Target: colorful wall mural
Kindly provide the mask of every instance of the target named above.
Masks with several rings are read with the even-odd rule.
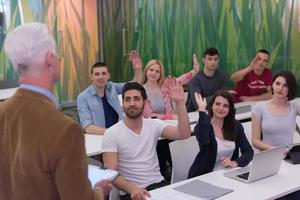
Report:
[[[47,24],[52,32],[57,43],[57,47],[61,60],[61,73],[62,77],[60,82],[56,86],[54,91],[59,98],[60,101],[68,101],[75,100],[80,92],[90,83],[89,74],[89,67],[99,59],[98,36],[97,1],[95,0],[37,0],[2,0],[2,7],[7,10],[5,17],[8,18],[3,29],[6,32],[23,23],[35,21],[43,22]],[[0,42],[0,80],[11,79],[15,79],[16,76],[12,67],[6,56],[5,56],[2,48],[3,42],[3,38]]]
[[[101,43],[103,59],[110,68],[112,81],[124,81],[131,80],[133,73],[128,58],[129,49],[135,49],[140,53],[144,66],[151,58],[157,58],[162,61],[166,69],[166,74],[177,76],[191,69],[192,63],[192,55],[195,51],[200,61],[204,49],[211,46],[218,48],[221,55],[220,68],[230,74],[242,67],[248,65],[258,49],[265,48],[271,52],[271,60],[269,65],[274,72],[284,68],[292,70],[300,83],[300,58],[298,54],[300,50],[300,0],[185,0],[129,0],[123,1],[114,0],[0,0],[0,12],[5,12],[6,19],[4,26],[0,28],[0,80],[17,78],[2,49],[4,34],[21,23],[32,21],[41,21],[47,23],[55,36],[58,45],[58,49],[62,59],[62,80],[55,88],[55,92],[59,97],[60,101],[68,101],[75,100],[78,94],[90,84],[89,69],[94,62],[99,59],[98,22],[98,16],[100,16]],[[9,4],[9,10],[2,9]]]

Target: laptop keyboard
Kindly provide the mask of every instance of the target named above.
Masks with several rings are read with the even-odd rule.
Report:
[[[244,173],[236,176],[243,179],[248,180],[249,174],[249,172],[245,172],[247,173]]]

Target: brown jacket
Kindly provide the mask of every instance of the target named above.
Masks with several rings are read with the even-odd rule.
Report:
[[[15,95],[9,99],[0,103],[0,200],[60,200],[103,200],[102,190],[99,188],[93,190],[87,177],[87,163],[82,130],[78,124],[58,111],[49,99],[44,95],[28,90],[22,89],[18,89]]]

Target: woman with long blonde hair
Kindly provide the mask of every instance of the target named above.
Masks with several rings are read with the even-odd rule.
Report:
[[[142,83],[147,92],[148,100],[145,106],[144,111],[144,117],[153,117],[163,119],[176,119],[177,115],[173,114],[173,110],[172,106],[171,101],[168,94],[168,89],[169,81],[173,78],[169,77],[165,78],[165,73],[163,64],[157,59],[153,59],[148,62],[143,72]],[[199,69],[199,64],[195,54],[193,54],[193,69],[189,72],[182,75],[176,79],[182,84],[186,84],[190,80],[198,73]],[[135,54],[131,55],[131,59],[133,63],[135,62],[141,64],[140,58],[136,52]]]

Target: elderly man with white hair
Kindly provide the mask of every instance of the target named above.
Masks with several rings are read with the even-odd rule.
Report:
[[[45,24],[37,23],[28,23],[18,27],[8,34],[5,40],[4,47],[6,52],[19,76],[20,87],[12,97],[0,104],[0,155],[0,199],[11,200],[56,200],[60,199],[69,200],[100,200],[104,199],[104,193],[108,193],[112,187],[108,180],[98,182],[93,189],[87,177],[87,163],[84,145],[84,136],[80,125],[58,111],[57,107],[58,103],[52,92],[52,87],[60,78],[60,63],[59,58],[56,52],[56,45],[54,40]]]

